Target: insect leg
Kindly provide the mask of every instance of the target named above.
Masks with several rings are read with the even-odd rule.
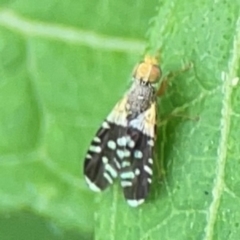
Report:
[[[180,74],[192,68],[194,64],[190,63],[188,64],[181,69],[178,70],[173,72],[168,73],[161,81],[160,87],[159,88],[157,92],[157,96],[160,97],[164,94],[168,85],[168,81],[169,82],[174,78]]]

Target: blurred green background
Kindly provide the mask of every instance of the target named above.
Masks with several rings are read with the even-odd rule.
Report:
[[[48,0],[39,1],[29,0],[0,0],[0,240],[42,239],[164,239],[206,239],[225,239],[238,240],[240,233],[240,176],[240,150],[239,146],[240,126],[240,89],[233,82],[239,74],[240,42],[240,3],[221,0],[214,2],[208,0],[194,1],[138,1],[74,0],[70,1]],[[116,184],[100,196],[90,192],[85,183],[82,172],[83,160],[91,139],[104,118],[129,85],[132,68],[140,59],[146,47],[152,51],[161,48],[162,67],[164,74],[177,70],[191,61],[194,65],[192,69],[176,77],[159,103],[160,116],[168,120],[159,128],[155,161],[161,168],[161,177],[155,166],[155,179],[148,201],[138,209],[129,208],[123,198],[120,187]],[[199,121],[190,121],[184,118],[166,116],[173,115],[199,116]]]

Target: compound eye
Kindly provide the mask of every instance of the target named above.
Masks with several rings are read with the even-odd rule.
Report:
[[[151,71],[149,75],[149,82],[150,82],[154,83],[158,81],[161,75],[161,71],[159,67],[160,66],[154,65],[152,65]]]
[[[157,62],[149,58],[145,58],[144,62],[139,63],[137,67],[134,70],[133,75],[134,79],[136,79],[142,81],[153,83],[157,82],[161,75],[161,71],[159,66],[155,63]]]

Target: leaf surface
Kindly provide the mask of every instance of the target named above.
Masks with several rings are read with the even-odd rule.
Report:
[[[240,232],[240,177],[240,150],[239,146],[240,126],[240,90],[237,81],[239,75],[240,37],[240,7],[238,2],[212,1],[206,0],[191,2],[186,0],[178,1],[118,1],[76,1],[66,2],[53,0],[47,1],[17,0],[19,1],[1,1],[0,6],[0,188],[0,229],[1,239],[12,239],[16,236],[32,239],[28,231],[20,231],[12,226],[18,225],[25,229],[32,221],[31,229],[35,229],[36,239],[44,239],[37,231],[46,233],[47,239],[171,239],[202,239],[206,240],[238,239]],[[193,63],[192,69],[173,78],[165,94],[159,101],[159,115],[164,124],[159,127],[155,161],[154,180],[150,195],[146,203],[136,209],[129,207],[123,198],[119,182],[98,196],[89,191],[85,183],[82,173],[83,160],[90,141],[102,121],[128,86],[132,68],[139,59],[146,46],[152,53],[161,47],[161,66],[164,74],[177,70],[189,63]],[[194,121],[186,118],[197,116],[200,120]],[[183,115],[186,117],[174,117],[174,115]]]

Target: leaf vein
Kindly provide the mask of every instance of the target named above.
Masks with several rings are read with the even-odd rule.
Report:
[[[231,81],[236,77],[237,73],[238,63],[240,59],[240,16],[236,23],[236,29],[234,38],[233,43],[232,55],[228,63],[228,74],[222,74],[222,82],[223,80],[222,89],[223,98],[222,105],[222,109],[221,113],[222,115],[220,127],[221,129],[221,134],[218,151],[218,159],[216,171],[216,176],[214,181],[214,185],[212,193],[213,195],[213,199],[210,205],[207,216],[207,223],[205,229],[205,234],[204,239],[207,240],[213,239],[214,229],[215,224],[217,219],[217,214],[219,209],[221,197],[223,192],[225,183],[224,183],[226,160],[227,162],[227,146],[230,129],[231,119],[231,98],[233,86]]]
[[[109,51],[130,52],[138,53],[143,51],[145,45],[144,41],[133,39],[122,38],[110,36],[103,35],[96,33],[90,31],[82,30],[72,27],[55,24],[51,24],[24,18],[11,11],[3,10],[0,13],[0,25],[17,32],[23,35],[28,37],[37,36],[49,39],[52,39],[68,43],[72,43],[94,48],[100,49],[104,49]]]

